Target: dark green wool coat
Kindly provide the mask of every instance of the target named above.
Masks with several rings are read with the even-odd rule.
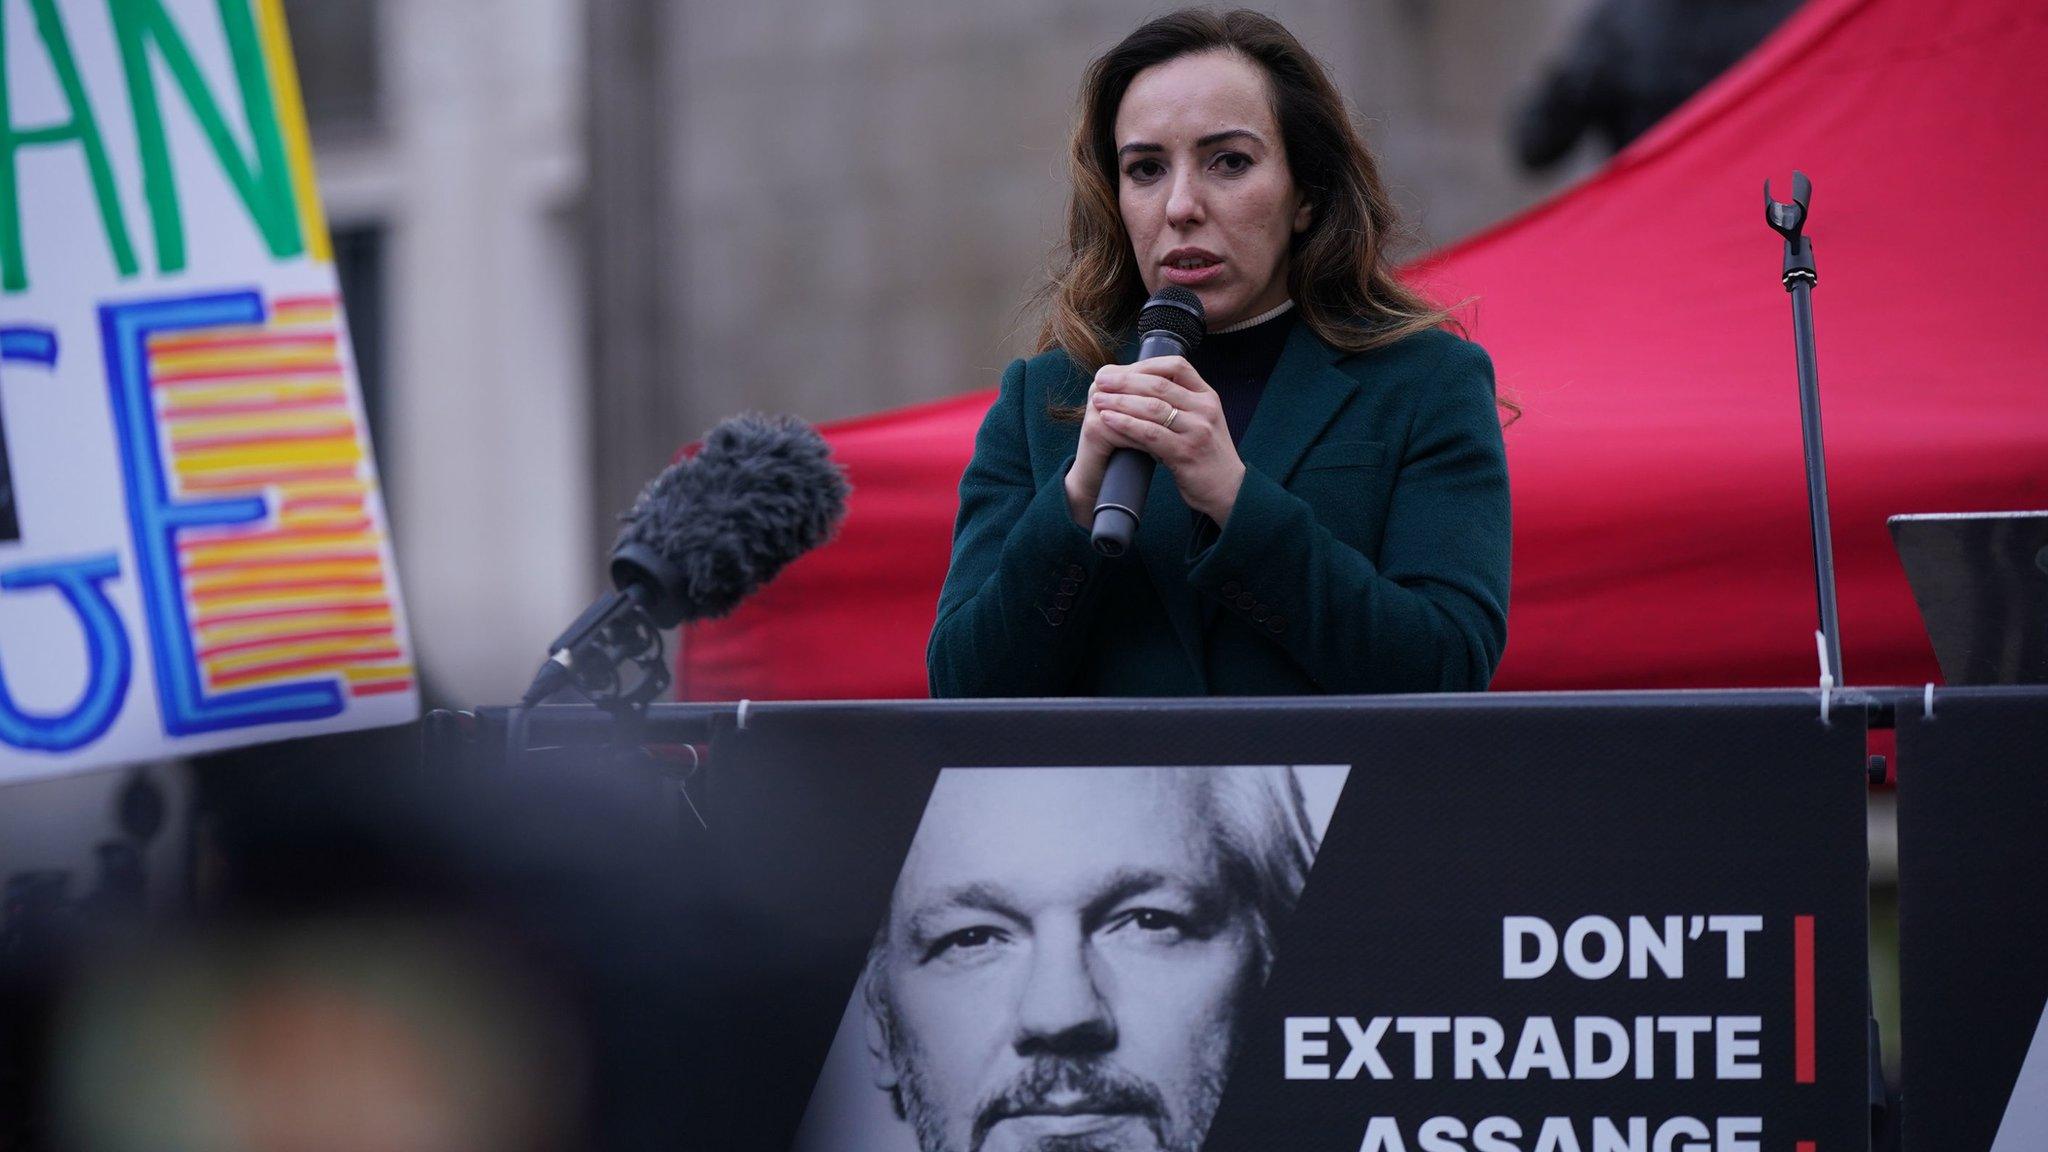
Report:
[[[1051,419],[1048,403],[1081,405],[1089,383],[1058,350],[1010,364],[961,484],[953,552],[927,654],[930,688],[937,697],[1247,695],[1484,690],[1505,650],[1510,565],[1510,502],[1491,362],[1482,348],[1441,330],[1426,331],[1369,353],[1341,354],[1297,322],[1238,450],[1248,469],[1233,511],[1221,530],[1185,505],[1167,468],[1156,470],[1135,548],[1116,561],[1098,557],[1067,511],[1063,480],[1077,448],[1080,425]]]

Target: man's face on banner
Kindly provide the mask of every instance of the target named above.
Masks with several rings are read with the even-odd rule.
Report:
[[[954,770],[941,775],[896,888],[871,998],[870,1038],[881,1086],[895,1091],[926,1152],[1029,1149],[1093,1150],[1198,1149],[1220,1099],[1240,1000],[1260,979],[1259,947],[1250,899],[1227,885],[1216,841],[1210,771],[1181,769],[1047,769],[1034,771]]]

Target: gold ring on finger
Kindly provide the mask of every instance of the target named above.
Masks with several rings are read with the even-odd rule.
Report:
[[[1172,429],[1179,413],[1179,409],[1171,407],[1169,407],[1169,412],[1166,418],[1162,422],[1162,427],[1168,430]]]

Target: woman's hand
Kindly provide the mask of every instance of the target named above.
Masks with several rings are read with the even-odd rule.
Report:
[[[1218,396],[1182,356],[1158,357],[1129,365],[1107,365],[1098,370],[1090,390],[1077,456],[1066,481],[1068,501],[1077,523],[1088,527],[1109,452],[1127,446],[1149,453],[1170,470],[1187,505],[1209,516],[1220,526],[1228,519],[1246,471],[1231,438]]]

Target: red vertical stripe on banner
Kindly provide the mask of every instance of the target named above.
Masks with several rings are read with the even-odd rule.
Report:
[[[1794,997],[1795,1067],[1795,1082],[1803,1084],[1815,1083],[1815,918],[1809,914],[1795,917]],[[1802,1143],[1801,1152],[1811,1152],[1812,1143]]]
[[[1817,1152],[1817,1143],[1814,1141],[1797,1141],[1795,1147],[1795,1152]]]

